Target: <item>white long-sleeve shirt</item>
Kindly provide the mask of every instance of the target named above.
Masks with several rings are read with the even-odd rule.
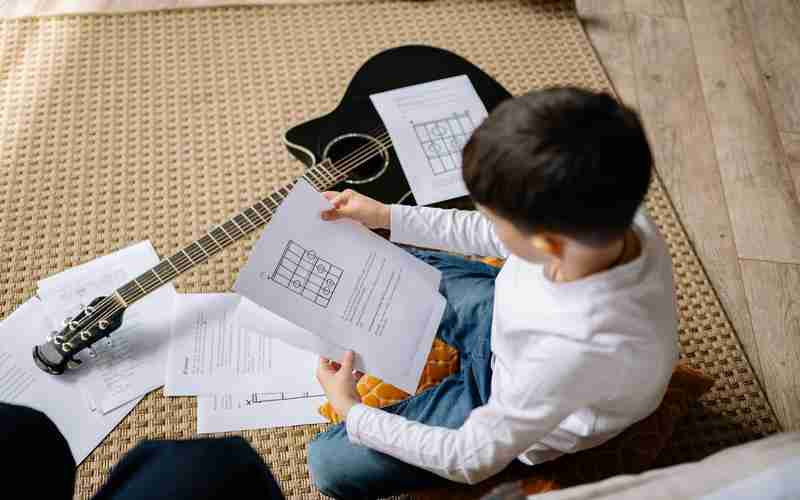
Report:
[[[350,410],[346,423],[350,442],[364,445],[454,481],[476,483],[500,471],[516,458],[531,465],[601,444],[654,411],[662,399],[678,355],[676,312],[670,255],[662,238],[643,212],[636,215],[633,227],[641,242],[641,256],[630,262],[570,283],[555,283],[544,276],[543,267],[509,254],[494,232],[492,223],[478,212],[399,206],[391,207],[391,239],[396,242],[469,254],[507,257],[507,261],[496,279],[491,340],[493,367],[490,397],[486,405],[474,409],[458,430],[427,425],[360,404]]]

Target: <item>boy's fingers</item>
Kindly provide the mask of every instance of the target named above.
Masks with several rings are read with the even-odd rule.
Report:
[[[342,369],[347,373],[352,373],[353,371],[354,355],[353,351],[347,351],[344,355],[341,365]]]
[[[319,370],[323,371],[324,372],[332,372],[333,370],[328,359],[323,357],[320,357],[319,362],[319,367],[318,365]]]
[[[330,201],[340,194],[340,192],[334,191],[326,191],[322,193],[322,194],[326,199]]]
[[[330,209],[322,212],[321,213],[321,218],[324,220],[332,221],[341,218],[341,216],[337,210],[335,209]]]
[[[337,194],[337,195],[329,200],[336,209],[340,208],[349,201],[350,197],[351,197],[350,193],[346,192],[342,192]]]

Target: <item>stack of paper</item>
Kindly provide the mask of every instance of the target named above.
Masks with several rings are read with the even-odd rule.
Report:
[[[162,385],[168,342],[167,335],[175,293],[173,286],[166,286],[141,301],[140,305],[126,313],[123,325],[113,336],[110,345],[105,340],[97,344],[97,354],[90,364],[91,368],[54,376],[44,373],[34,365],[31,352],[34,345],[42,343],[51,331],[59,329],[64,317],[73,316],[96,296],[106,295],[133,277],[155,265],[159,260],[150,242],[143,242],[40,281],[38,296],[30,299],[0,324],[0,335],[5,340],[0,347],[0,401],[33,407],[47,414],[66,437],[76,462],[81,462],[121,420],[147,392]],[[82,355],[78,358],[88,360],[88,356]]]
[[[198,432],[205,433],[304,424],[324,421],[315,409],[322,403],[322,392],[313,375],[319,358],[310,352],[290,346],[279,340],[274,335],[303,337],[312,346],[322,347],[323,342],[307,332],[235,294],[185,294],[177,297],[164,393],[170,396],[198,395]]]
[[[79,463],[147,392],[164,385],[166,396],[198,396],[198,433],[217,432],[323,422],[316,409],[322,402],[322,392],[314,376],[320,355],[340,360],[347,348],[357,352],[356,368],[377,376],[411,393],[415,390],[446,303],[438,291],[440,272],[351,221],[322,222],[318,214],[331,205],[307,183],[300,181],[286,199],[235,284],[239,294],[178,294],[169,283],[126,309],[121,326],[108,341],[97,341],[93,359],[84,351],[77,355],[85,364],[80,370],[59,376],[47,375],[34,365],[30,349],[97,297],[107,295],[160,262],[150,242],[143,242],[39,281],[38,294],[0,324],[0,333],[6,341],[0,347],[0,401],[32,406],[48,414],[65,436]]]

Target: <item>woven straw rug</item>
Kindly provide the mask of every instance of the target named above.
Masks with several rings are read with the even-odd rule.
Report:
[[[34,292],[37,279],[149,237],[163,256],[201,235],[203,231],[302,171],[300,164],[291,160],[278,138],[287,127],[333,109],[357,67],[374,53],[396,44],[423,43],[448,48],[478,64],[516,94],[538,87],[567,84],[611,90],[570,3],[505,0],[441,0],[421,2],[383,2],[204,9],[113,15],[0,21],[0,315],[5,316]],[[671,446],[662,454],[661,465],[702,457],[716,450],[778,431],[775,419],[659,179],[655,180],[646,206],[668,239],[674,261],[681,317],[680,341],[684,359],[717,379],[716,386],[678,427]],[[80,467],[76,496],[88,499],[120,456],[144,438],[192,438],[195,434],[195,399],[165,397],[158,391],[148,396]],[[306,426],[242,433],[264,456],[289,497],[318,498],[310,485],[305,464],[305,443],[324,426]],[[181,292],[228,291],[251,248],[252,237],[177,280]]]

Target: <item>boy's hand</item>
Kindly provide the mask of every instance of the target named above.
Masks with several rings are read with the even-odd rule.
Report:
[[[360,396],[357,391],[356,386],[358,379],[364,374],[353,370],[354,353],[347,350],[341,364],[333,362],[326,358],[322,357],[316,372],[317,377],[329,401],[338,414],[345,420],[351,408],[360,402]]]
[[[323,220],[335,220],[345,217],[358,221],[370,228],[390,229],[390,207],[387,205],[352,190],[347,189],[342,192],[328,191],[322,194],[333,204],[334,208],[322,212],[321,216]]]

